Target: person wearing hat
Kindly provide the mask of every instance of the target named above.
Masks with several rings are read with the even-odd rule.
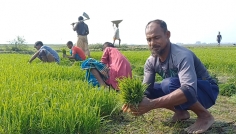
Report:
[[[59,63],[60,61],[60,59],[58,53],[50,47],[45,45],[44,45],[42,41],[37,41],[34,46],[34,48],[38,50],[31,58],[29,61],[30,64],[37,56],[41,61],[46,62],[55,62]]]
[[[83,20],[84,20],[82,16],[79,16],[78,21],[80,22],[74,23],[71,24],[74,31],[78,32],[77,33],[78,38],[77,41],[76,45],[83,50],[86,55],[86,56],[90,57],[90,52],[88,46],[88,41],[87,36],[89,33],[88,25],[86,23],[85,24]]]

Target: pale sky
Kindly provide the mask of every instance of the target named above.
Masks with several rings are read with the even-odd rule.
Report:
[[[88,37],[89,44],[103,43],[107,41],[112,42],[112,40],[114,31],[111,20],[124,20],[119,24],[120,32],[120,36],[122,44],[147,44],[145,36],[145,27],[148,22],[155,19],[161,19],[165,21],[171,33],[171,42],[194,43],[198,41],[209,43],[212,42],[216,42],[216,36],[220,30],[223,38],[221,42],[236,42],[236,1],[234,0],[0,0],[0,44],[8,44],[8,41],[12,40],[18,36],[24,36],[28,44],[33,44],[39,40],[46,44],[64,44],[70,40],[75,43],[77,39],[77,35],[70,24],[77,21],[79,16],[81,16],[84,11],[89,15],[90,19],[85,21],[89,27],[90,33]]]

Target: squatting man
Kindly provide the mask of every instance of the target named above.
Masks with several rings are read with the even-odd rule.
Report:
[[[153,20],[148,23],[145,30],[147,42],[151,51],[151,55],[146,61],[144,69],[144,76],[143,83],[149,85],[145,92],[145,96],[142,101],[137,108],[124,104],[122,108],[124,112],[129,112],[136,116],[144,114],[154,109],[161,108],[165,108],[170,110],[174,112],[171,122],[177,122],[175,121],[185,120],[190,118],[189,110],[193,111],[197,116],[196,122],[184,130],[188,133],[202,133],[209,129],[209,128],[214,122],[214,118],[210,112],[207,109],[214,105],[218,95],[219,91],[218,85],[216,83],[211,77],[206,69],[200,60],[193,52],[181,46],[174,44],[170,42],[170,32],[167,28],[166,23],[162,20]],[[160,75],[163,79],[161,83],[155,83],[155,77],[156,73]]]

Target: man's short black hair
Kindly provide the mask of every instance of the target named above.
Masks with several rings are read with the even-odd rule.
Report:
[[[68,45],[73,45],[73,42],[72,41],[68,41],[67,44]]]
[[[152,23],[153,22],[160,25],[160,27],[164,30],[162,31],[167,32],[168,31],[167,27],[167,23],[166,25],[165,21],[158,19],[154,20],[153,20],[149,22],[148,23],[146,26],[145,31],[147,27],[150,23]]]
[[[35,46],[40,46],[38,45],[42,46],[43,46],[43,45],[42,41],[37,41],[35,44]]]
[[[102,45],[105,46],[106,45],[108,47],[114,47],[114,44],[110,43],[111,42],[106,42]]]
[[[81,16],[80,15],[78,19],[79,21],[83,20],[83,17]]]

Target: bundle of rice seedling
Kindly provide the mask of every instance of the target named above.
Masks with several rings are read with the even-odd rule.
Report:
[[[129,106],[133,106],[137,107],[142,100],[144,96],[144,91],[146,90],[147,86],[146,84],[142,84],[141,80],[136,78],[122,78],[124,79],[119,79],[118,81],[119,87],[121,94],[120,93],[122,101],[123,104],[127,104]]]
[[[62,51],[63,54],[66,54],[66,49],[63,48]]]

